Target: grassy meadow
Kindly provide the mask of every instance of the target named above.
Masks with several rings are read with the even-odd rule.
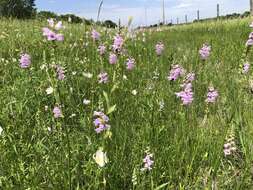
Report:
[[[47,26],[48,22],[7,20],[0,20],[0,126],[2,130],[0,137],[0,189],[34,190],[39,189],[53,190],[64,189],[116,189],[151,190],[170,189],[176,190],[201,189],[252,189],[253,185],[253,77],[251,68],[247,74],[242,74],[242,65],[247,61],[252,63],[252,51],[246,51],[245,43],[251,30],[250,19],[199,23],[167,28],[138,30],[131,33],[124,29],[119,32],[124,39],[123,50],[116,64],[109,64],[109,56],[114,37],[119,31],[93,27],[101,34],[101,39],[95,42],[91,37],[92,26],[63,23],[64,42],[47,41],[42,35],[42,28]],[[167,79],[172,66],[177,64],[181,65],[186,73],[195,72],[195,79],[192,83],[193,101],[190,105],[183,105],[175,93],[180,91],[184,75],[172,82]],[[94,111],[101,111],[108,115],[110,128],[100,133],[96,133],[94,123]],[[215,103],[206,103],[206,99],[209,85],[218,91],[219,95]],[[201,60],[199,50],[205,42],[211,46],[211,53],[207,60]],[[31,65],[25,69],[20,67],[20,57],[23,52],[31,55]],[[144,170],[144,157],[150,153],[153,162],[152,168]],[[229,141],[233,141],[234,149],[229,156],[224,154],[224,145]],[[136,64],[132,71],[126,69],[126,60],[131,57],[135,59]],[[102,71],[108,73],[108,83],[98,83],[98,76]],[[165,48],[161,56],[156,55],[155,46],[158,42],[162,42]],[[65,80],[57,80],[57,65],[65,70]],[[97,48],[102,43],[107,47],[105,55],[100,57]],[[53,109],[56,105],[61,108],[62,117],[54,117]],[[46,92],[50,86],[54,92]],[[96,154],[99,149],[104,155]]]

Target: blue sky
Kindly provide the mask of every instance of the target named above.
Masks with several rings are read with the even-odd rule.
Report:
[[[236,12],[241,13],[245,11],[249,10],[249,0],[165,0],[165,6],[166,20],[176,22],[176,18],[179,18],[179,22],[183,22],[186,14],[188,15],[188,20],[192,20],[196,18],[196,12],[199,8],[201,18],[212,17],[216,15],[216,4],[219,3],[220,5],[220,10],[221,14],[233,13]],[[146,21],[145,16],[145,7],[147,11],[147,24],[156,23],[160,20],[162,20],[162,0],[104,0],[101,15],[101,20],[111,19],[116,22],[121,19],[122,23],[126,24],[129,16],[133,16],[134,20],[134,25],[145,25]],[[47,10],[52,11],[58,13],[71,13],[87,18],[96,18],[98,7],[101,0],[35,0],[38,10]]]

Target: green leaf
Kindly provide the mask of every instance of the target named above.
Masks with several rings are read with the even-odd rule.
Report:
[[[170,182],[163,184],[155,188],[155,190],[159,190],[168,185],[169,183]]]
[[[111,106],[108,110],[107,114],[109,114],[115,111],[116,107],[116,103],[115,105]]]
[[[103,96],[105,97],[107,108],[109,108],[110,107],[108,95],[104,90],[103,92]]]

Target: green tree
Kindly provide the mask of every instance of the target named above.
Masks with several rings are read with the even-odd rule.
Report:
[[[30,18],[36,14],[35,4],[35,0],[0,0],[0,15],[6,17],[23,18]]]

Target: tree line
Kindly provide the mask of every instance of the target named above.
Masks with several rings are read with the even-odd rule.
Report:
[[[82,18],[76,15],[72,14],[67,14],[59,15],[53,12],[47,11],[38,11],[35,7],[35,0],[0,0],[0,17],[14,18],[21,19],[41,19],[54,18],[65,21],[68,21],[72,23],[84,23],[87,25],[91,25],[95,24],[104,26],[109,28],[113,28],[117,27],[117,24],[110,20],[108,20],[101,22],[95,22],[94,20],[90,19]]]

